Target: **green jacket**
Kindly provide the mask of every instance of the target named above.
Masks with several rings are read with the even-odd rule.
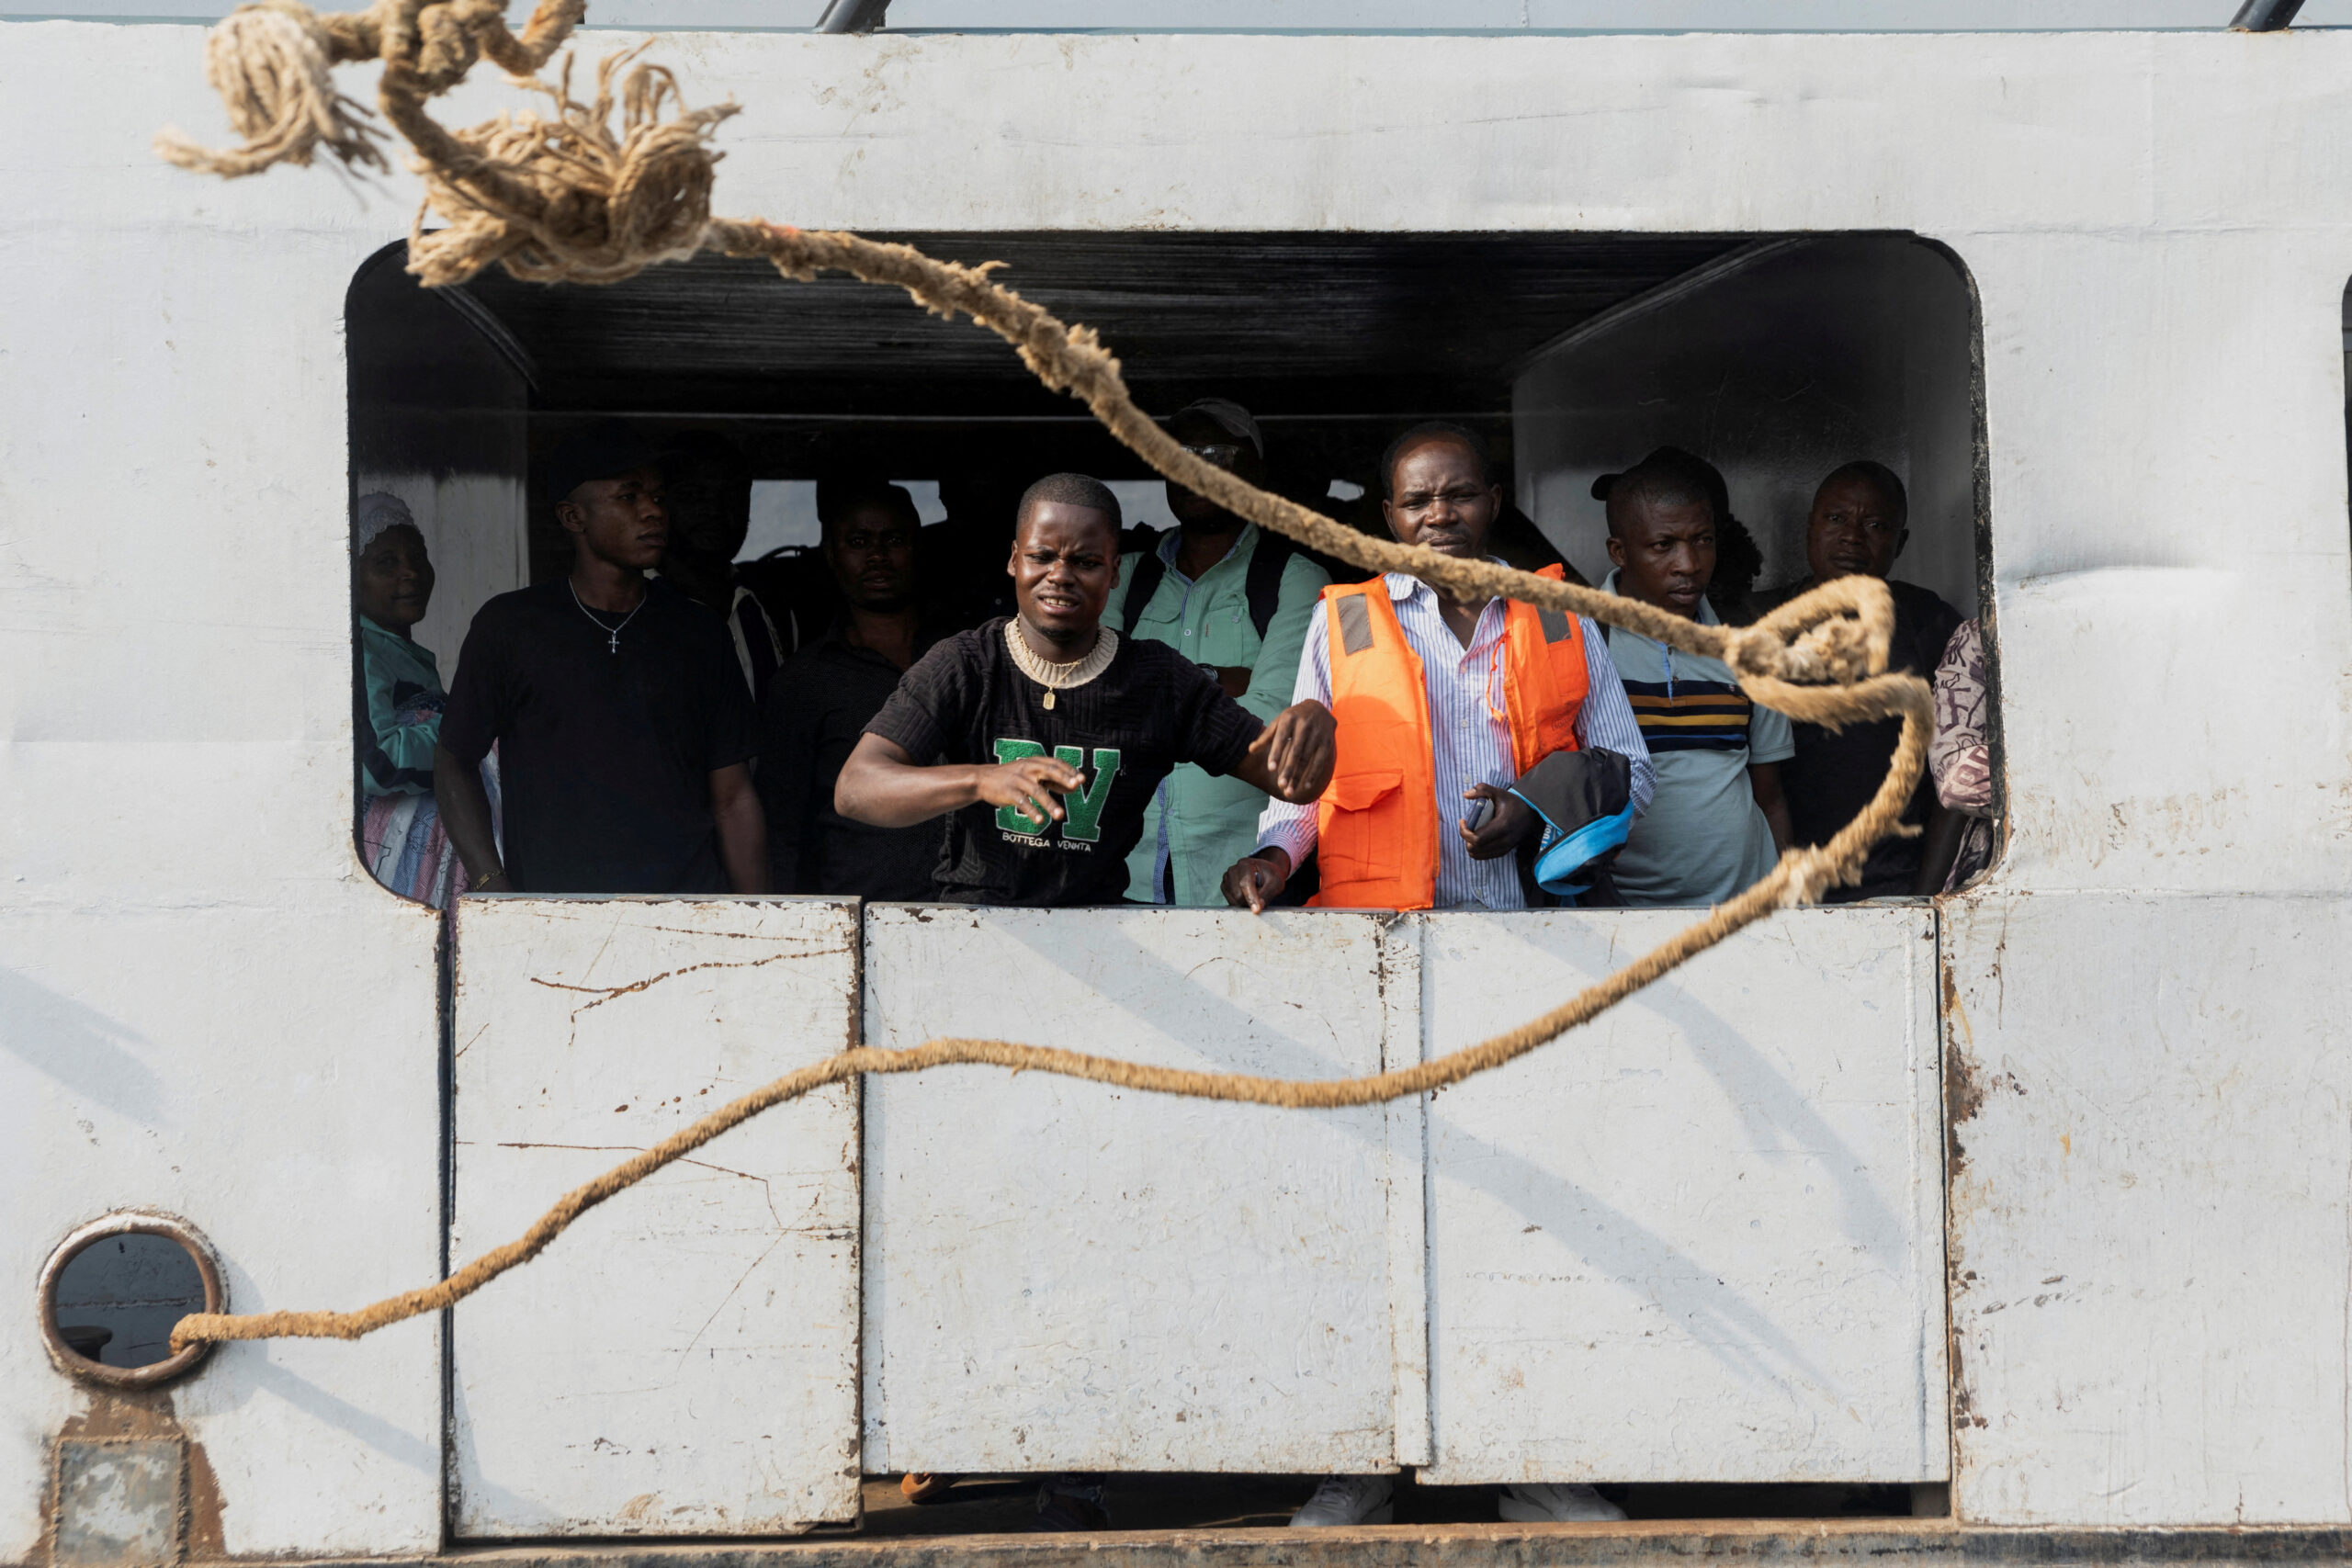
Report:
[[[446,697],[433,652],[362,615],[359,622],[368,729],[359,737],[363,793],[369,796],[396,794],[432,795],[435,749]]]
[[[1229,553],[1195,581],[1187,581],[1172,564],[1179,533],[1170,530],[1159,545],[1167,568],[1134,630],[1136,637],[1167,644],[1202,665],[1250,667],[1253,674],[1240,705],[1264,721],[1291,705],[1309,618],[1329,575],[1295,554],[1284,565],[1276,611],[1261,641],[1249,614],[1246,573],[1261,533],[1246,524]],[[1231,863],[1255,851],[1258,818],[1268,797],[1235,778],[1211,776],[1193,764],[1181,764],[1167,777],[1146,813],[1144,834],[1129,861],[1128,898],[1153,902],[1163,852],[1173,862],[1173,903],[1187,906],[1222,906],[1221,878]],[[1125,598],[1140,553],[1125,554],[1103,619],[1115,630],[1125,625]]]

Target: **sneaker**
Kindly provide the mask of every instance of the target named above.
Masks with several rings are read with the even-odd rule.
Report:
[[[1506,1486],[1498,1498],[1498,1510],[1501,1519],[1516,1522],[1602,1522],[1625,1520],[1625,1510],[1601,1497],[1591,1485],[1558,1483],[1518,1483]]]
[[[1110,1528],[1106,1487],[1100,1480],[1072,1475],[1051,1476],[1038,1488],[1035,1513],[1025,1528],[1032,1532],[1060,1533],[1101,1531]]]
[[[1331,1476],[1323,1481],[1310,1499],[1295,1513],[1289,1522],[1290,1528],[1319,1528],[1390,1524],[1394,1518],[1395,1477],[1391,1475]]]

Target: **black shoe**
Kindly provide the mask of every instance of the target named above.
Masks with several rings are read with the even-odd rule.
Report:
[[[1039,1487],[1035,1513],[1025,1528],[1032,1532],[1060,1533],[1102,1531],[1110,1529],[1105,1486],[1100,1480],[1067,1475],[1050,1477]]]

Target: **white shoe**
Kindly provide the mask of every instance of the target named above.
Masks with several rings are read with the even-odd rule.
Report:
[[[1357,1475],[1327,1477],[1310,1499],[1295,1513],[1289,1522],[1290,1528],[1319,1528],[1388,1524],[1393,1522],[1395,1477],[1388,1475]]]
[[[1564,1483],[1518,1483],[1506,1486],[1498,1499],[1498,1517],[1515,1522],[1602,1522],[1625,1520],[1627,1516],[1622,1508],[1601,1497],[1593,1486]]]

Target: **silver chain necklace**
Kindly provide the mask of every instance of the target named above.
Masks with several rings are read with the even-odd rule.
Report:
[[[650,587],[640,599],[639,604],[629,611],[616,626],[607,626],[581,601],[576,590],[566,578],[567,587],[574,600],[575,605],[601,631],[605,632],[609,653],[616,656],[618,649],[618,635],[643,608],[650,596]]]

